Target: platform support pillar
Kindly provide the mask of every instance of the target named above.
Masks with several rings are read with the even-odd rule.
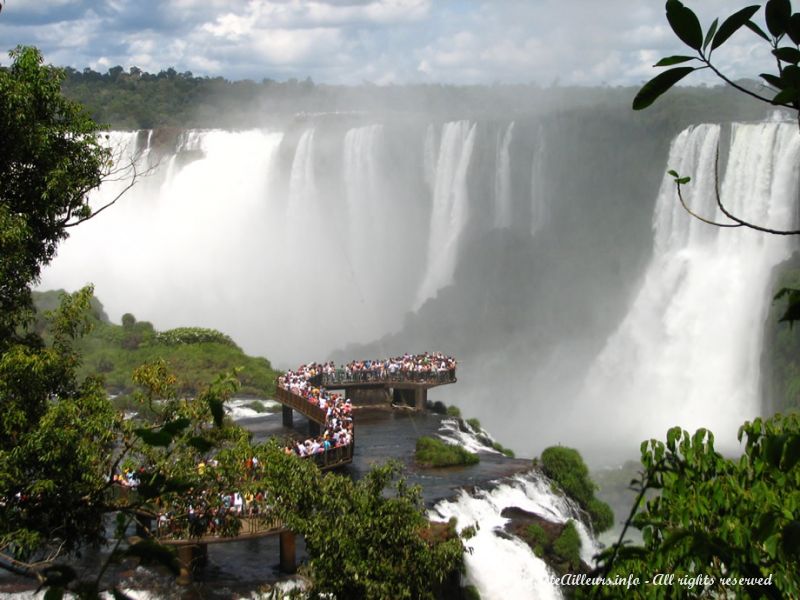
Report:
[[[293,427],[293,411],[291,407],[284,405],[282,407],[282,420],[283,426],[290,428]]]
[[[414,396],[415,400],[414,405],[417,410],[425,410],[427,403],[427,388],[420,387],[415,389],[415,393]]]
[[[280,569],[282,572],[292,574],[296,572],[296,539],[293,531],[283,531],[279,534],[280,554]]]

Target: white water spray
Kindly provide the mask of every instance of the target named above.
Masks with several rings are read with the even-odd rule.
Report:
[[[671,175],[664,177],[654,216],[655,241],[654,256],[626,318],[609,340],[587,376],[585,388],[570,421],[599,445],[607,435],[628,440],[632,449],[648,437],[663,438],[668,428],[677,424],[691,431],[703,426],[715,432],[720,449],[733,449],[738,426],[759,414],[759,365],[764,321],[769,299],[768,285],[772,268],[789,256],[792,246],[784,236],[767,235],[743,228],[717,228],[693,219],[679,205]],[[721,188],[722,200],[733,214],[762,225],[782,229],[793,228],[792,211],[797,200],[800,141],[795,125],[767,123],[755,125],[737,125],[733,127],[730,155]],[[672,145],[669,162],[682,176],[692,176],[692,183],[684,187],[685,198],[693,211],[709,219],[726,221],[716,208],[714,189],[714,159],[719,136],[719,126],[700,126],[682,132]]]
[[[455,500],[438,502],[431,512],[431,519],[447,521],[454,516],[457,520],[456,528],[460,533],[466,527],[478,525],[476,535],[464,543],[472,549],[465,556],[467,582],[477,588],[482,598],[490,599],[527,600],[533,598],[544,600],[562,598],[561,591],[550,582],[551,573],[544,561],[537,557],[526,543],[514,536],[501,531],[508,520],[501,516],[503,509],[515,507],[540,516],[554,523],[563,523],[573,519],[581,540],[581,558],[590,565],[599,549],[578,517],[576,506],[563,496],[553,493],[550,480],[537,473],[531,472],[515,477],[498,485],[490,491],[477,490],[473,496],[462,490]]]
[[[496,156],[495,195],[495,204],[494,227],[499,228],[506,228],[511,226],[513,220],[510,163],[510,147],[515,122],[510,122],[502,136],[498,133]]]
[[[426,272],[419,289],[415,308],[419,308],[427,299],[433,297],[439,289],[450,284],[455,270],[461,234],[469,216],[467,182],[467,176],[475,139],[476,125],[466,121],[459,121],[444,124],[434,179],[432,212],[430,226]]]

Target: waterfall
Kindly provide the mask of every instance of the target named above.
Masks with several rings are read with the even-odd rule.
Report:
[[[511,178],[510,167],[510,146],[515,122],[511,122],[507,127],[502,137],[498,134],[496,156],[495,195],[495,204],[494,227],[499,228],[505,228],[510,227],[513,219],[512,208]]]
[[[433,297],[439,289],[451,283],[456,264],[461,234],[469,216],[468,203],[467,177],[475,139],[476,125],[467,121],[447,122],[443,128],[434,177],[433,200],[429,234],[427,264],[425,274],[417,295],[416,308],[420,307],[427,299]]]
[[[530,229],[531,235],[535,235],[545,224],[547,216],[546,201],[543,182],[545,175],[545,169],[544,165],[545,151],[543,137],[543,133],[540,127],[535,144],[532,161],[531,176],[531,214]]]
[[[584,390],[570,421],[598,443],[607,435],[627,439],[633,444],[649,437],[664,438],[667,428],[678,424],[690,431],[703,426],[714,431],[720,447],[732,449],[739,425],[759,414],[759,369],[763,324],[769,300],[768,285],[772,268],[789,256],[792,247],[786,237],[767,235],[747,229],[711,227],[689,216],[678,203],[672,177],[667,175],[661,185],[653,222],[655,237],[654,255],[625,319],[608,341],[589,372]],[[800,140],[795,127],[786,123],[734,125],[727,168],[721,186],[721,199],[734,214],[758,224],[779,228],[793,228],[793,209],[797,199]],[[718,126],[697,126],[682,132],[672,144],[668,163],[683,176],[692,176],[692,182],[683,188],[687,203],[698,214],[721,222],[726,220],[716,208],[714,189],[714,161],[721,130]],[[596,423],[606,423],[599,432]]]
[[[564,497],[553,492],[551,481],[537,473],[531,472],[504,481],[491,490],[476,489],[472,495],[462,490],[454,500],[442,501],[435,505],[429,515],[432,520],[444,522],[456,517],[456,529],[461,532],[468,527],[477,525],[476,534],[464,543],[470,550],[465,554],[466,582],[476,587],[482,598],[500,598],[515,600],[562,598],[561,591],[549,581],[553,574],[542,559],[538,558],[527,544],[515,536],[505,533],[498,535],[508,520],[501,515],[504,508],[516,507],[560,524],[572,519],[581,539],[581,559],[591,565],[599,548],[579,518],[575,505]]]

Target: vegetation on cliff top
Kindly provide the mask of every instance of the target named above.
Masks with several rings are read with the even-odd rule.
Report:
[[[275,379],[278,375],[266,358],[248,356],[225,334],[211,329],[182,327],[158,333],[149,322],[136,320],[130,312],[122,316],[122,326],[109,321],[99,300],[93,297],[90,319],[93,330],[76,343],[76,349],[82,354],[82,363],[78,369],[79,377],[97,375],[102,377],[107,390],[114,394],[128,394],[135,389],[130,374],[142,363],[163,359],[178,378],[180,394],[195,395],[214,380],[216,374],[237,369],[243,395],[265,398],[274,395]],[[38,311],[35,330],[47,340],[51,336],[43,313],[56,309],[63,291],[34,292],[34,302]]]
[[[607,504],[596,498],[594,494],[596,487],[590,478],[588,468],[577,450],[560,446],[546,448],[542,453],[539,463],[544,473],[555,482],[589,514],[596,533],[600,533],[609,529],[614,524],[614,515],[612,510]]]

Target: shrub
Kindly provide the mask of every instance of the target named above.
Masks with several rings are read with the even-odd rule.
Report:
[[[443,415],[447,414],[447,407],[441,401],[437,401],[433,403],[429,403],[429,409],[433,412],[437,414]]]
[[[459,446],[448,444],[438,439],[426,436],[417,438],[415,456],[415,460],[419,465],[427,467],[442,467],[477,464],[480,461],[478,455],[469,452]]]
[[[157,334],[157,341],[162,344],[167,345],[194,344],[210,342],[213,343],[218,343],[235,347],[236,345],[230,337],[216,330],[196,327],[183,327],[173,329],[163,332]]]
[[[553,544],[553,550],[557,557],[561,560],[568,563],[570,568],[578,568],[581,562],[580,555],[581,541],[577,530],[573,522],[569,521]]]
[[[461,414],[460,410],[457,406],[451,405],[447,407],[446,412],[447,416],[457,418],[461,418]]]
[[[542,454],[539,464],[544,473],[559,485],[563,491],[577,502],[590,515],[593,527],[598,534],[613,526],[614,516],[612,509],[605,503],[595,498],[594,493],[596,487],[589,477],[588,469],[581,456],[577,450],[560,446],[546,448]]]
[[[480,422],[477,418],[471,418],[466,420],[467,424],[476,432],[481,430],[482,428]]]
[[[545,449],[541,456],[541,466],[545,474],[559,484],[563,490],[585,508],[594,497],[594,485],[589,478],[588,469],[578,451],[567,447],[556,446]]]
[[[610,529],[614,523],[614,513],[610,506],[606,503],[594,497],[589,503],[586,509],[591,518],[595,531],[599,533]]]

